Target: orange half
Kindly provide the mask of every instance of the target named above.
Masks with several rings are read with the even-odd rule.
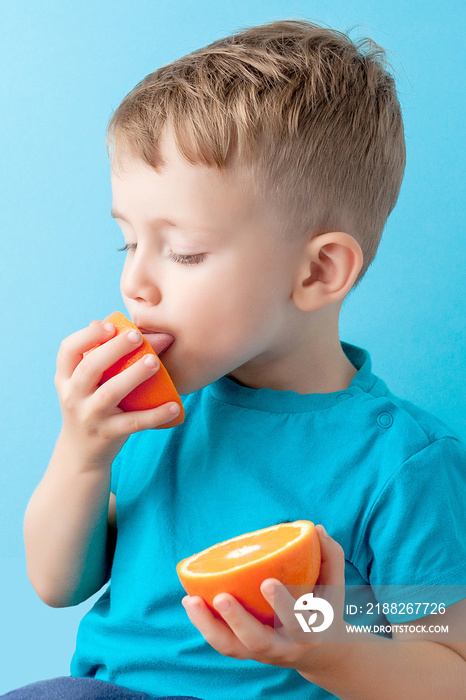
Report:
[[[133,390],[120,402],[119,407],[126,411],[144,410],[157,407],[168,402],[176,402],[180,407],[180,413],[173,420],[160,426],[161,429],[173,427],[183,422],[185,415],[183,406],[179,395],[167,371],[158,357],[160,367],[154,375],[140,384]],[[150,354],[157,356],[147,340],[143,335],[143,341],[137,348],[124,356],[104,372],[100,381],[100,385],[133,364],[145,355]],[[117,335],[131,329],[140,330],[133,323],[120,312],[113,312],[102,323],[110,322],[114,324]]]
[[[284,523],[238,536],[212,546],[179,562],[177,566],[177,572],[184,589],[190,595],[201,596],[217,617],[218,614],[213,607],[213,600],[218,593],[230,593],[252,614],[263,623],[273,626],[274,620],[274,613],[272,608],[262,595],[260,585],[266,578],[276,578],[286,585],[299,585],[312,586],[316,583],[320,569],[321,555],[319,539],[312,522],[304,520],[288,523]]]

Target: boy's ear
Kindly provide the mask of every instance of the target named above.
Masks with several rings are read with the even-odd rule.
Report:
[[[304,248],[302,257],[297,273],[291,296],[298,309],[305,311],[312,311],[344,298],[354,284],[363,263],[363,255],[360,245],[353,236],[342,232],[330,232],[313,236]]]

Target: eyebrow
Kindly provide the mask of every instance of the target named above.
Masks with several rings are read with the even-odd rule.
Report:
[[[158,218],[160,219],[155,219],[150,223],[157,224],[166,224],[173,227],[178,228],[188,228],[194,231],[202,232],[212,234],[217,232],[212,229],[195,226],[186,225],[184,226],[169,219],[165,218]],[[112,207],[110,213],[113,219],[120,219],[126,223],[130,223],[122,214],[117,211]]]
[[[130,223],[125,217],[125,216],[117,211],[113,208],[112,208],[110,213],[113,219],[120,219],[126,222],[126,223]],[[160,219],[154,219],[154,223],[156,222],[165,223],[171,225],[176,226],[175,222],[172,221],[168,219],[162,218]]]
[[[111,211],[110,212],[112,218],[116,219],[120,219],[128,223],[129,223],[127,219],[120,213],[112,207]]]

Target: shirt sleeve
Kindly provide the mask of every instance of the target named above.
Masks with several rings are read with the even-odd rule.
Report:
[[[412,597],[422,593],[434,598],[441,597],[446,606],[466,597],[466,525],[465,514],[466,492],[466,446],[453,437],[444,437],[433,442],[407,460],[388,480],[369,511],[356,554],[358,565],[366,575],[380,603],[406,598],[405,602],[413,602]],[[386,616],[393,620],[402,619],[395,614]],[[422,610],[416,617],[423,617]]]

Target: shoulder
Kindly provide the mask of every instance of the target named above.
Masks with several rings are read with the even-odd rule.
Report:
[[[399,419],[403,424],[412,434],[417,435],[420,444],[425,443],[426,445],[441,439],[449,438],[460,443],[462,442],[458,434],[450,427],[431,413],[408,400],[395,396],[392,392],[388,391],[386,396],[387,410],[391,409],[398,415]]]
[[[455,432],[439,419],[412,403],[388,393],[384,399],[384,410],[393,420],[393,439],[401,450],[391,449],[387,440],[381,458],[385,461],[386,469],[365,515],[355,553],[358,567],[371,582],[399,584],[412,583],[445,583],[456,584],[465,580],[466,540],[464,528],[464,502],[466,498],[466,446]]]
[[[393,483],[401,481],[411,488],[415,488],[416,484],[423,484],[430,479],[433,488],[448,488],[448,473],[455,473],[464,482],[466,478],[466,445],[453,429],[433,414],[410,401],[397,396],[387,389],[385,394],[374,399],[377,415],[378,439],[383,448],[386,480],[377,497],[380,498],[386,491],[394,488]],[[440,478],[439,470],[443,471],[444,477]]]
[[[373,446],[389,460],[386,466],[389,472],[395,470],[404,462],[437,441],[452,440],[462,444],[459,436],[448,426],[434,415],[411,401],[394,394],[383,380],[372,371],[372,361],[368,350],[342,342],[342,347],[348,358],[358,370],[349,388],[349,392],[354,393],[355,402],[342,405],[349,407],[345,418],[346,424],[354,433],[357,427],[358,431],[355,437],[363,440],[367,438]],[[342,397],[351,396],[346,391]]]
[[[464,501],[466,497],[466,446],[457,433],[436,416],[412,402],[394,394],[380,378],[372,374],[372,384],[360,398],[361,419],[360,434],[353,439],[362,441],[366,448],[365,454],[370,467],[371,488],[368,494],[354,551],[354,561],[367,580],[404,583],[408,580],[440,580],[448,571],[452,581],[456,581],[456,575],[464,577],[464,567],[458,567],[458,554],[466,556],[466,540],[464,530]],[[444,536],[438,537],[441,528]]]
[[[437,443],[439,447],[443,444],[455,443],[459,453],[466,448],[459,435],[449,426],[432,413],[413,402],[392,392],[385,382],[379,377],[370,371],[371,365],[370,355],[365,351],[358,349],[365,359],[365,363],[358,374],[368,365],[364,384],[360,380],[359,385],[363,390],[362,410],[366,412],[366,419],[376,432],[373,439],[378,437],[383,444],[394,449],[390,457],[393,469],[397,469],[402,464],[430,446]]]

